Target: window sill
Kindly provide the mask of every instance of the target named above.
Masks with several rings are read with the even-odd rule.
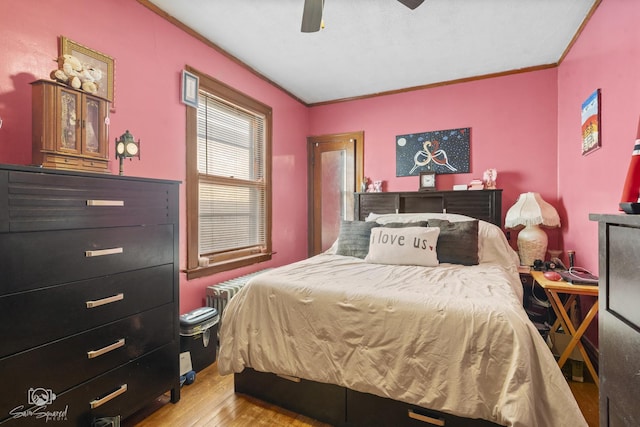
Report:
[[[261,253],[240,258],[213,263],[206,267],[197,267],[185,270],[187,276],[187,280],[190,280],[211,275],[230,270],[266,261],[271,260],[272,254],[268,253],[268,254]]]

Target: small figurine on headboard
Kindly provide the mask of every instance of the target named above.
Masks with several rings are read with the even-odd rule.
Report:
[[[368,187],[369,182],[369,178],[365,176],[366,177],[363,177],[361,184],[361,192],[366,192]]]
[[[483,175],[483,180],[485,184],[485,189],[496,189],[497,170],[493,168],[490,168],[485,171]]]

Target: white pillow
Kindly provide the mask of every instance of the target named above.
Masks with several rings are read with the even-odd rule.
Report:
[[[400,265],[413,265],[434,267],[439,265],[436,251],[437,241],[440,231],[438,227],[418,227],[392,228],[378,227],[372,229],[370,240],[369,252],[364,260],[370,263]]]
[[[403,223],[421,221],[428,221],[429,218],[447,220],[451,222],[456,222],[474,220],[475,218],[459,214],[441,213],[409,213],[387,214],[381,214],[371,213],[366,217],[365,221],[374,221],[380,224],[386,224],[392,222],[398,222]]]

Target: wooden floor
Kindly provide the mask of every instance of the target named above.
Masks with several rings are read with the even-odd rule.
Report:
[[[168,395],[163,396],[147,408],[132,416],[123,423],[123,427],[189,426],[247,427],[264,426],[330,427],[328,425],[246,396],[234,394],[233,376],[219,376],[216,363],[209,367],[197,373],[196,380],[193,384],[183,386],[181,390],[181,400],[176,404],[170,404]],[[593,382],[577,383],[579,382],[568,382],[590,427],[598,427],[598,390]]]

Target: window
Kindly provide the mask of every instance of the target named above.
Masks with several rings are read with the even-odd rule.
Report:
[[[187,276],[191,279],[271,259],[271,108],[188,66],[188,71],[199,76],[199,91],[198,108],[187,108],[187,229],[188,261]],[[199,266],[201,257],[209,260],[209,266]]]

